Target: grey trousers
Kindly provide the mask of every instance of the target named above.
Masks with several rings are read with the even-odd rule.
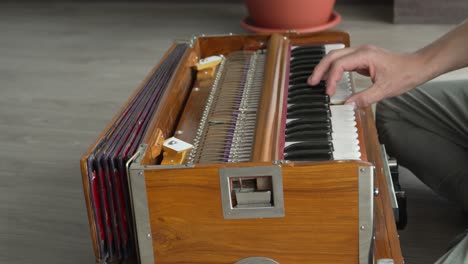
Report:
[[[385,145],[389,155],[395,157],[400,164],[410,170],[423,182],[437,193],[458,204],[466,211],[468,211],[468,80],[461,81],[439,82],[430,82],[403,95],[385,100],[379,103],[376,110],[376,122],[381,142]],[[468,237],[464,238],[459,244],[436,263],[468,263]]]

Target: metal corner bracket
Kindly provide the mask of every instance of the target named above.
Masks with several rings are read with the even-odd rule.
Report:
[[[359,264],[369,264],[373,263],[373,254],[372,254],[374,226],[373,220],[374,210],[374,166],[363,166],[359,168],[359,177],[358,181],[359,195],[359,258]]]
[[[133,209],[133,214],[135,235],[135,239],[137,247],[137,254],[140,264],[154,264],[153,243],[152,244],[151,229],[149,215],[147,196],[145,181],[145,176],[143,168],[138,165],[147,147],[147,145],[142,144],[134,156],[126,164],[127,168],[128,182],[131,206]]]

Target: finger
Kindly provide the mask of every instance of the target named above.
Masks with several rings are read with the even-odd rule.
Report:
[[[345,71],[352,71],[361,70],[369,68],[368,61],[365,56],[362,52],[354,52],[347,55],[341,57],[335,60],[330,67],[329,72],[328,70],[327,86],[326,90],[327,94],[332,95],[335,93],[337,84],[341,79]]]
[[[314,86],[312,85],[316,85],[323,79],[324,75],[328,70],[333,61],[341,57],[350,53],[354,52],[356,50],[353,48],[346,48],[342,49],[334,50],[328,53],[319,63],[314,69],[311,75],[308,80],[308,84]]]
[[[354,105],[358,107],[365,107],[377,102],[385,98],[385,94],[382,92],[384,91],[374,84],[367,89],[353,95],[346,100],[345,104],[349,104]]]

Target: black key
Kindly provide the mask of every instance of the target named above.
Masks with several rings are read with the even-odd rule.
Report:
[[[321,51],[325,52],[325,48],[324,45],[305,45],[303,46],[297,46],[292,49],[292,52],[296,52],[306,50],[314,50]]]
[[[333,153],[330,151],[297,151],[299,152],[285,153],[284,158],[285,160],[296,161],[320,161],[333,160]]]
[[[308,124],[315,126],[319,126],[322,127],[327,130],[332,131],[331,126],[331,122],[329,119],[323,120],[319,120],[317,121],[309,119],[298,119],[290,121],[286,125],[286,130],[291,129],[295,128],[294,127],[303,125]]]
[[[302,109],[295,111],[287,112],[287,118],[290,119],[300,118],[318,121],[325,121],[329,119],[330,115],[329,115],[328,111],[321,109]]]
[[[290,80],[296,78],[300,76],[309,76],[313,73],[309,71],[299,71],[297,72],[291,72],[291,73],[289,77]]]
[[[330,117],[330,110],[326,109],[314,108],[309,108],[303,107],[305,108],[296,108],[287,111],[287,117],[288,119],[299,118],[307,118],[311,119],[314,117],[326,119]]]
[[[307,79],[311,74],[311,72],[307,71],[300,71],[290,74],[289,79],[290,81],[298,78],[302,78],[306,77],[306,81],[307,83]]]
[[[300,84],[290,85],[288,89],[290,92],[295,90],[298,89],[302,89],[304,88],[316,90],[321,90],[325,91],[326,89],[325,85],[321,85],[321,84],[315,86],[311,86],[306,83],[302,83]]]
[[[290,85],[294,85],[303,83],[307,83],[307,80],[310,75],[311,74],[308,74],[304,75],[297,76],[294,78],[290,78],[289,83]]]
[[[332,140],[331,132],[327,130],[312,130],[310,131],[298,131],[294,133],[288,133],[285,138],[286,142],[303,141],[327,142]]]
[[[325,56],[325,54],[323,53],[311,51],[300,51],[302,52],[298,52],[293,55],[292,53],[291,56],[291,60],[296,59],[307,58],[321,58]]]
[[[303,95],[298,95],[288,96],[288,104],[304,104],[317,103],[321,103],[326,104],[330,102],[330,98],[329,95],[323,94],[307,94]]]
[[[292,144],[284,148],[284,153],[288,153],[296,151],[305,150],[317,150],[315,149],[322,150],[326,150],[333,151],[333,146],[332,142],[322,142],[319,141],[315,142],[300,142]]]
[[[301,64],[293,66],[290,67],[290,72],[305,71],[307,71],[312,72],[317,64],[315,63],[310,63],[306,64]]]
[[[288,112],[292,112],[299,111],[303,109],[320,109],[324,111],[326,111],[330,114],[331,114],[329,105],[327,104],[291,104],[293,105],[289,105],[287,110]]]
[[[325,95],[325,89],[317,89],[311,86],[309,86],[307,87],[298,89],[290,90],[288,92],[288,97],[292,97],[300,95]]]
[[[312,87],[321,87],[326,88],[326,81],[322,80],[316,85]]]
[[[314,64],[316,65],[321,61],[322,57],[322,56],[311,56],[307,57],[297,57],[291,60],[290,63],[290,67],[291,67],[308,64]]]
[[[288,104],[287,107],[287,112],[288,114],[292,113],[293,114],[298,113],[302,111],[309,111],[319,113],[323,113],[330,117],[331,113],[329,105],[319,101],[309,101],[306,103],[302,103]]]
[[[324,130],[332,132],[329,126],[323,125],[325,124],[316,123],[318,124],[304,124],[300,125],[287,129],[286,128],[285,135],[292,134],[302,131],[303,131]]]
[[[297,62],[297,63],[301,61],[320,61],[323,57],[323,55],[321,54],[303,54],[305,55],[301,55],[291,56],[290,58],[290,62]]]
[[[319,55],[323,56],[325,55],[325,51],[324,47],[318,48],[310,48],[312,47],[307,48],[303,47],[305,48],[298,48],[294,49],[291,51],[291,55],[292,57],[305,56],[314,56]]]

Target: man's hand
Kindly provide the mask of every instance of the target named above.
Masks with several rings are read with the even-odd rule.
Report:
[[[331,95],[335,94],[337,82],[342,78],[344,71],[355,71],[363,75],[369,76],[373,83],[369,88],[350,97],[346,102],[348,104],[355,104],[358,106],[367,106],[380,100],[402,94],[420,84],[426,81],[428,76],[424,75],[424,61],[421,56],[417,54],[404,54],[396,53],[373,46],[368,45],[357,48],[348,48],[332,51],[325,56],[322,60],[315,68],[308,80],[309,85],[317,85],[322,79],[327,81],[327,94]]]

